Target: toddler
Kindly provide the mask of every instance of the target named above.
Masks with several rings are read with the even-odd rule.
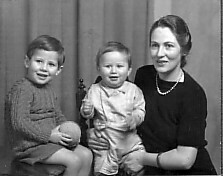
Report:
[[[83,101],[81,108],[81,112],[82,116],[89,119],[94,118],[94,132],[98,138],[102,137],[108,140],[110,148],[109,150],[100,150],[96,152],[94,157],[95,161],[94,166],[94,171],[95,175],[117,175],[120,165],[125,161],[123,160],[134,152],[140,152],[144,151],[144,147],[139,136],[136,133],[136,127],[141,124],[144,119],[145,111],[145,101],[141,90],[134,84],[126,80],[131,72],[131,59],[129,49],[119,42],[108,42],[99,50],[96,59],[97,69],[102,79],[99,83],[93,84],[88,91]]]

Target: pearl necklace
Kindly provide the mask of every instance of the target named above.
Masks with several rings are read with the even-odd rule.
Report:
[[[171,92],[177,85],[181,79],[183,75],[183,72],[181,72],[180,76],[177,81],[169,90],[165,92],[161,92],[160,88],[158,86],[158,74],[156,74],[156,85],[157,91],[159,94],[164,96],[165,95]]]

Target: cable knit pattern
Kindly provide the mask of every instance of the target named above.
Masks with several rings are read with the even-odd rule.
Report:
[[[66,120],[59,107],[56,96],[50,85],[39,86],[34,84],[27,79],[23,78],[14,85],[8,95],[5,102],[5,120],[8,133],[12,147],[16,155],[19,156],[27,155],[27,152],[31,152],[33,150],[28,150],[26,149],[34,148],[41,144],[47,144],[49,141],[51,130]]]

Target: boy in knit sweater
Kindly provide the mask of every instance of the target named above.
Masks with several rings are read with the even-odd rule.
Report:
[[[27,69],[27,73],[25,77],[19,81],[13,86],[6,99],[5,113],[5,121],[9,137],[16,159],[32,165],[37,162],[51,164],[59,164],[65,166],[64,176],[88,176],[91,168],[92,158],[92,154],[90,150],[78,144],[75,148],[68,149],[68,147],[72,141],[71,136],[68,135],[59,131],[60,124],[66,121],[66,119],[61,111],[55,94],[50,83],[54,77],[61,72],[65,60],[64,49],[60,41],[53,37],[47,35],[43,35],[38,37],[29,44],[25,59],[25,68]]]

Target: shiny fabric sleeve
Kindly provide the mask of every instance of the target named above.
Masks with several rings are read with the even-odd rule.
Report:
[[[132,115],[136,120],[137,124],[137,126],[141,124],[143,122],[145,115],[145,102],[143,94],[141,90],[137,87],[136,86],[134,101],[134,105]]]

